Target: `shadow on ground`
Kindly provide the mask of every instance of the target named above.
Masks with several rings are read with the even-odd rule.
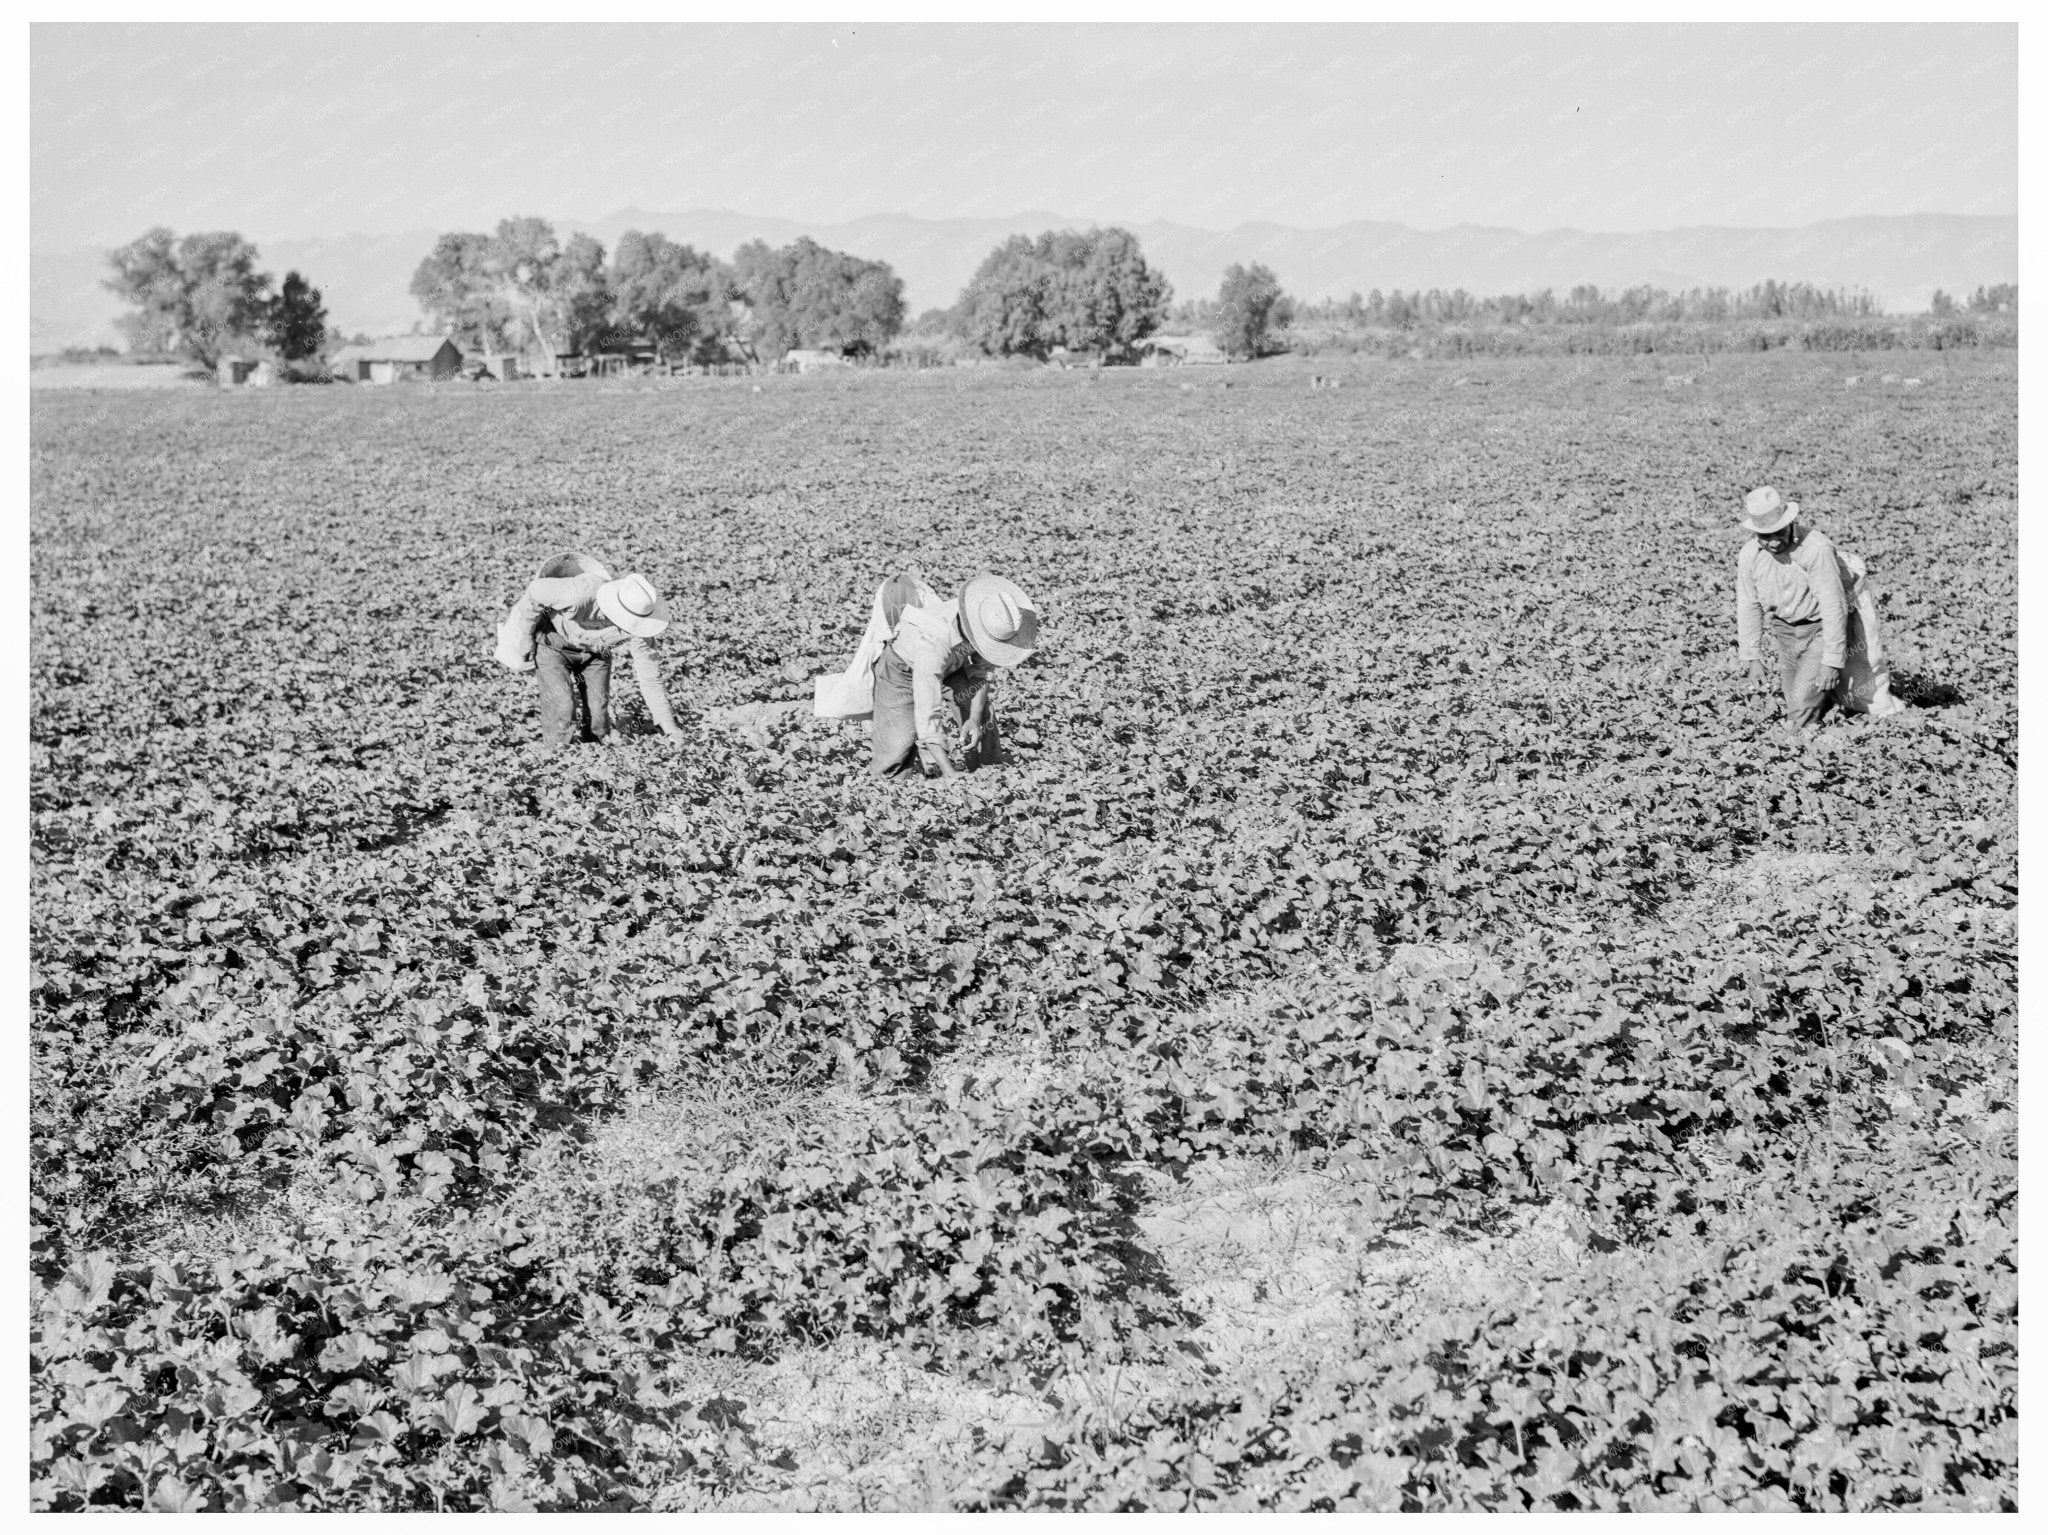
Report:
[[[1891,680],[1891,692],[1911,707],[1932,709],[1948,707],[1966,702],[1968,696],[1952,685],[1915,672],[1893,672]]]

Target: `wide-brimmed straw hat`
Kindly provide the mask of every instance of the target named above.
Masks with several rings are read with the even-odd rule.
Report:
[[[1780,530],[1796,519],[1799,511],[1798,503],[1786,501],[1774,487],[1764,486],[1751,491],[1746,498],[1740,526],[1754,533],[1769,534]]]
[[[960,617],[975,651],[991,664],[1008,668],[1020,665],[1038,647],[1038,616],[1031,598],[1015,583],[996,575],[982,574],[970,580],[962,590],[959,600]]]
[[[596,596],[597,606],[613,624],[630,635],[641,638],[652,638],[662,633],[669,623],[670,613],[668,606],[645,576],[638,573],[629,573],[599,586]]]

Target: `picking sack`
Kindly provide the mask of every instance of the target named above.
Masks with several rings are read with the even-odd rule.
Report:
[[[529,672],[535,669],[534,657],[535,639],[532,628],[514,624],[512,612],[497,627],[494,657],[500,664],[516,672]],[[601,580],[611,580],[610,574],[606,567],[592,556],[573,551],[549,557],[537,568],[535,581],[595,574]]]
[[[1838,694],[1843,711],[1883,718],[1902,713],[1907,706],[1890,692],[1891,666],[1877,609],[1877,593],[1862,557],[1839,549],[1836,555],[1849,610],[1845,664]]]
[[[937,606],[940,598],[915,572],[888,577],[876,590],[868,626],[847,667],[841,672],[814,677],[814,712],[817,717],[856,720],[871,718],[873,706],[873,667],[894,636],[903,608]]]

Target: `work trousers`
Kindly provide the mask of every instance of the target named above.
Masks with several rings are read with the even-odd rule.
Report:
[[[914,771],[936,773],[938,766],[921,760],[911,667],[900,659],[891,644],[874,665],[871,773],[878,777],[893,777]],[[978,694],[988,686],[987,679],[962,668],[944,678],[944,700],[954,736]],[[980,745],[960,765],[965,769],[998,761],[995,719],[991,709]]]
[[[1840,683],[1834,691],[1822,692],[1817,685],[1822,663],[1823,622],[1818,618],[1800,624],[1775,617],[1770,618],[1770,630],[1781,657],[1781,677],[1787,725],[1796,728],[1818,724],[1837,701]],[[1850,642],[1851,646],[1860,639],[1860,627],[1852,612]]]
[[[575,740],[579,705],[584,718],[584,740],[601,739],[610,733],[609,703],[610,655],[571,646],[545,625],[536,636],[534,659],[540,690],[542,742],[550,746],[564,746]]]

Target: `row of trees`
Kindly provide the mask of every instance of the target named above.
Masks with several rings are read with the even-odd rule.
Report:
[[[905,327],[902,283],[889,265],[830,250],[805,237],[779,249],[757,240],[740,247],[729,264],[657,233],[626,232],[608,262],[602,244],[584,233],[560,240],[545,219],[503,220],[493,234],[445,233],[416,271],[410,289],[429,318],[474,351],[536,350],[545,357],[620,348],[634,337],[649,337],[669,360],[774,359],[795,346],[860,354],[880,353]],[[1127,356],[1165,321],[1172,289],[1128,231],[1113,228],[1012,237],[988,254],[953,307],[922,318],[918,330],[954,335],[988,355],[1044,358],[1057,350]],[[1234,355],[1257,356],[1285,324],[1291,307],[1269,270],[1233,266],[1215,305],[1217,340]]]
[[[654,232],[627,231],[612,253],[587,233],[560,238],[545,218],[502,220],[493,233],[444,233],[416,269],[409,289],[430,321],[471,352],[535,352],[543,359],[621,348],[644,336],[670,361],[772,360],[794,347],[877,354],[905,329],[902,282],[887,264],[828,249],[805,236],[780,249],[758,240],[739,247],[730,263]],[[1230,265],[1215,296],[1171,304],[1171,287],[1126,229],[1015,235],[988,253],[953,306],[921,315],[913,333],[952,336],[987,355],[1045,358],[1057,351],[1127,357],[1168,322],[1205,332],[1232,358],[1252,358],[1280,348],[1297,320],[1357,329],[1871,319],[1880,312],[1870,293],[1772,281],[1741,290],[1707,286],[1675,293],[1641,284],[1611,294],[1592,285],[1481,298],[1462,289],[1373,292],[1314,304],[1297,304],[1263,264]],[[120,323],[132,351],[180,352],[210,366],[226,350],[255,341],[291,360],[314,357],[329,338],[320,293],[293,271],[274,293],[253,245],[232,232],[187,235],[160,227],[111,253],[108,286],[135,307]],[[1979,287],[1963,303],[1937,291],[1934,316],[2017,314],[2017,285]]]
[[[1999,284],[1988,287],[1981,285],[1960,305],[1960,310],[1975,316],[2018,313],[2017,284]],[[1959,307],[1955,299],[1944,291],[1936,289],[1931,298],[1930,313],[1938,318],[1947,318],[1959,314]]]
[[[901,281],[888,265],[828,249],[805,237],[779,249],[758,240],[739,247],[730,264],[654,233],[626,232],[608,264],[601,244],[586,234],[559,240],[545,219],[504,220],[493,234],[444,234],[416,272],[410,289],[428,316],[470,348],[489,351],[535,349],[547,356],[617,348],[633,337],[649,337],[670,360],[773,359],[794,346],[872,355],[906,328]],[[1172,289],[1127,230],[1109,229],[1012,237],[988,254],[953,307],[920,318],[919,333],[954,335],[988,355],[1044,358],[1056,351],[1127,355],[1166,321]],[[1216,305],[1218,342],[1235,355],[1258,355],[1285,324],[1291,307],[1269,270],[1231,267]]]
[[[317,356],[327,338],[326,314],[320,293],[294,270],[274,292],[270,276],[257,270],[258,250],[234,232],[193,233],[180,238],[170,228],[158,227],[107,255],[112,274],[102,284],[134,307],[117,321],[131,352],[180,354],[211,367],[232,348],[265,345],[289,362]]]
[[[649,337],[667,360],[709,362],[745,355],[760,361],[800,345],[860,353],[880,350],[901,329],[904,312],[901,281],[889,266],[828,250],[806,237],[778,250],[758,240],[741,247],[730,264],[654,232],[627,231],[608,261],[603,245],[587,233],[560,239],[546,219],[525,217],[502,220],[494,233],[444,233],[416,270],[409,289],[429,318],[472,351],[535,351],[543,358],[620,348],[635,337]]]
[[[1695,288],[1676,293],[1642,284],[1611,293],[1592,285],[1577,285],[1561,296],[1553,291],[1480,297],[1461,289],[1373,292],[1302,307],[1300,319],[1374,329],[1448,325],[1579,324],[1608,325],[1778,319],[1806,320],[1874,317],[1881,311],[1875,298],[1867,292],[1768,281],[1740,291],[1721,287]]]

